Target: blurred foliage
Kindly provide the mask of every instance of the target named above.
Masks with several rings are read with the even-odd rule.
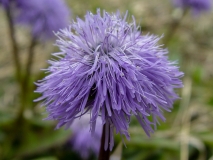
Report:
[[[182,98],[174,104],[174,110],[170,113],[165,113],[166,122],[161,124],[156,131],[150,138],[146,136],[144,132],[137,122],[133,118],[131,124],[130,130],[131,137],[130,141],[125,140],[126,148],[123,144],[122,151],[115,154],[123,160],[193,160],[213,160],[213,58],[213,12],[203,13],[199,16],[194,16],[189,12],[183,18],[181,9],[174,9],[170,0],[161,1],[157,0],[110,0],[106,1],[102,0],[97,1],[91,0],[67,0],[68,3],[72,10],[72,17],[82,17],[88,9],[95,12],[97,8],[105,9],[106,11],[113,12],[118,9],[122,12],[129,11],[129,13],[134,15],[144,34],[149,33],[168,36],[169,31],[174,21],[179,23],[178,28],[169,34],[169,40],[166,46],[169,51],[169,56],[171,60],[178,60],[181,69],[185,74],[184,80],[185,87],[178,91]],[[39,96],[32,91],[35,89],[33,82],[43,77],[45,75],[38,69],[47,67],[46,61],[51,57],[50,53],[57,51],[52,42],[37,45],[33,69],[33,75],[30,80],[31,84],[26,108],[24,111],[24,119],[16,123],[15,118],[18,113],[19,105],[19,89],[15,80],[11,54],[10,41],[8,35],[8,30],[3,9],[0,9],[0,36],[0,81],[1,85],[0,90],[0,159],[12,159],[17,160],[21,159],[48,160],[52,160],[81,159],[79,155],[73,152],[69,140],[71,136],[71,131],[62,129],[54,130],[55,122],[50,122],[41,120],[45,117],[45,112],[44,108],[40,108],[39,104],[32,101]],[[29,44],[29,33],[26,28],[18,27],[16,37],[19,44],[21,63],[26,63],[26,54]],[[115,150],[118,143],[122,139],[117,134]],[[95,159],[92,155],[91,159]]]

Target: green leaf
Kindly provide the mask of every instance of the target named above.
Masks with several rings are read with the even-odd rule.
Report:
[[[42,135],[39,135],[38,133],[28,132],[30,133],[26,134],[26,137],[22,137],[26,139],[24,144],[16,153],[16,157],[22,157],[30,155],[37,154],[44,152],[49,149],[63,144],[70,138],[71,132],[72,131],[66,130],[61,129],[59,130],[52,130],[52,132],[51,132],[48,130],[43,133],[39,133]]]

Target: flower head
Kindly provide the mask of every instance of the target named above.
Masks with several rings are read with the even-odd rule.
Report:
[[[80,153],[81,157],[85,159],[88,159],[91,153],[95,154],[97,157],[100,147],[100,143],[102,132],[102,125],[100,117],[97,120],[97,121],[96,125],[98,129],[95,132],[93,136],[91,135],[90,128],[90,117],[87,113],[87,115],[83,115],[80,119],[76,119],[71,126],[72,132],[73,130],[73,135],[71,141],[73,148],[76,152]]]
[[[1,5],[5,8],[7,8],[8,7],[11,0],[0,0],[0,5]]]
[[[210,10],[211,6],[211,0],[173,0],[175,5],[178,7],[185,8],[191,8],[195,14],[202,12],[200,11],[205,11]]]
[[[103,126],[105,123],[105,150],[110,145],[111,151],[114,143],[113,137],[114,129],[119,133],[124,135],[129,139],[128,129],[131,116],[135,115],[145,132],[149,135],[158,122],[158,117],[164,121],[163,110],[170,111],[174,101],[179,97],[174,93],[174,88],[182,87],[182,83],[179,78],[184,75],[178,69],[174,62],[169,62],[166,50],[157,45],[159,38],[151,35],[142,35],[135,23],[134,18],[132,23],[126,23],[127,12],[123,18],[120,13],[112,14],[103,11],[103,16],[98,9],[97,14],[87,13],[84,20],[77,18],[77,21],[72,23],[69,28],[58,32],[58,37],[57,44],[62,52],[54,54],[58,59],[49,61],[50,66],[46,71],[50,74],[39,82],[36,92],[44,94],[36,101],[43,100],[49,115],[47,119],[51,119],[58,120],[57,128],[64,126],[69,127],[73,120],[86,113],[90,113],[90,121],[91,132],[94,133],[96,126],[97,117],[101,117]]]
[[[30,26],[31,28],[32,35],[37,38],[44,40],[54,37],[54,35],[53,31],[57,31],[62,28],[66,27],[69,23],[69,17],[70,13],[68,8],[64,2],[63,0],[17,0],[17,6],[19,13],[17,17],[17,23],[24,24]]]

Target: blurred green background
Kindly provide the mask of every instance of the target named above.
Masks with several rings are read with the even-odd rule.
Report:
[[[118,144],[121,140],[120,136],[116,136],[116,144],[112,153],[111,160],[113,160],[117,157],[123,160],[209,160],[213,160],[213,16],[212,11],[204,13],[198,16],[194,16],[189,12],[182,18],[183,10],[174,8],[170,0],[102,0],[66,0],[72,11],[72,18],[79,17],[83,18],[84,14],[89,10],[95,13],[97,8],[103,9],[109,12],[114,12],[119,9],[122,12],[129,11],[129,15],[134,15],[136,19],[137,24],[141,26],[142,34],[154,34],[159,36],[164,35],[160,43],[166,43],[163,47],[168,48],[170,60],[178,60],[180,66],[180,70],[185,73],[183,80],[184,84],[184,88],[177,90],[181,98],[174,105],[174,110],[170,113],[164,113],[167,121],[159,126],[155,133],[148,138],[142,129],[133,117],[129,130],[131,137],[130,141],[125,140],[126,146]],[[46,160],[76,160],[81,159],[78,153],[73,152],[71,147],[67,144],[72,134],[71,130],[63,130],[65,129],[54,130],[56,122],[41,120],[46,117],[45,108],[40,107],[39,103],[34,103],[32,100],[39,96],[33,92],[29,92],[27,107],[24,111],[24,120],[18,123],[14,123],[14,119],[18,112],[20,100],[19,99],[19,89],[16,81],[14,78],[14,73],[10,42],[8,35],[8,29],[3,9],[0,9],[0,113],[0,159],[29,160],[27,159]],[[34,60],[33,73],[31,81],[30,91],[35,89],[33,82],[44,77],[39,69],[47,67],[47,60],[51,57],[51,53],[59,50],[53,46],[54,41],[36,45],[36,52]],[[26,28],[16,27],[17,39],[19,45],[21,61],[22,65],[26,63],[26,55],[29,45],[29,32]],[[96,159],[92,155],[90,159]]]

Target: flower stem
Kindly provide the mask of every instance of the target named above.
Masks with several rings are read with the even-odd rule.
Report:
[[[25,76],[23,82],[23,88],[24,92],[28,93],[26,92],[28,92],[30,77],[31,77],[31,73],[33,64],[33,60],[35,52],[34,50],[36,45],[36,38],[32,38],[28,53],[28,55],[26,67]]]
[[[30,95],[29,92],[29,87],[30,83],[29,85],[31,74],[32,68],[34,55],[35,51],[34,51],[36,44],[36,38],[32,38],[29,48],[27,62],[25,70],[24,78],[22,82],[22,91],[21,100],[21,104],[18,115],[17,120],[22,119],[23,119],[23,113],[25,108],[27,104],[28,95]]]
[[[187,14],[188,10],[186,10],[188,9],[184,10],[182,16],[180,18],[176,19],[173,20],[170,25],[166,35],[165,35],[163,43],[166,47],[167,46],[175,34],[181,23],[186,14]]]
[[[15,67],[16,77],[19,83],[21,84],[21,68],[19,56],[19,52],[17,42],[15,36],[15,32],[14,25],[11,13],[10,5],[5,9],[7,20],[7,21],[9,29],[9,34],[12,46],[12,49],[13,59]]]
[[[101,144],[100,149],[99,156],[98,160],[109,160],[110,154],[109,145],[107,150],[104,149],[105,139],[105,135],[106,137],[105,132],[106,123],[103,127],[102,136],[101,140]]]

